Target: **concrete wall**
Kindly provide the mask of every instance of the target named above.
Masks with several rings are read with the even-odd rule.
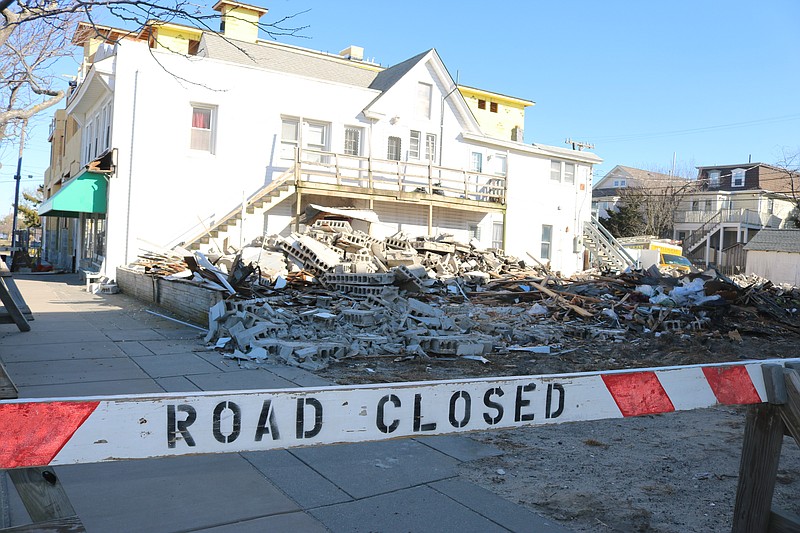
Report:
[[[168,280],[151,276],[125,268],[116,268],[116,280],[122,292],[145,302],[153,303],[173,313],[182,319],[204,327],[208,325],[208,309],[223,299],[223,293],[197,285],[189,281],[175,280]]]
[[[795,253],[764,251],[752,251],[747,251],[746,269],[746,273],[753,273],[770,280],[774,283],[788,283],[796,286],[800,286],[800,254]]]

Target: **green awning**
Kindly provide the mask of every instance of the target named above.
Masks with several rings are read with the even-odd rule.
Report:
[[[39,205],[38,212],[40,216],[55,216],[77,218],[81,213],[88,214],[105,214],[107,210],[107,188],[108,182],[106,174],[100,172],[84,171],[71,180],[54,195]]]

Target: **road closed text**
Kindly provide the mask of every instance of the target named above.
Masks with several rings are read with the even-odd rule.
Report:
[[[421,434],[436,434],[553,422],[564,414],[568,389],[562,382],[472,383],[462,388],[455,384],[445,390],[442,386],[428,388],[404,386],[396,389],[349,389],[303,393],[292,392],[223,398],[219,397],[203,403],[165,402],[166,444],[169,449],[186,446],[191,448],[207,442],[217,448],[233,444],[235,449],[245,444],[262,443],[265,449],[305,443],[355,442]]]

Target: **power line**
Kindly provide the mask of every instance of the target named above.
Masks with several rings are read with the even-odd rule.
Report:
[[[770,124],[800,120],[800,113],[796,114],[786,115],[761,119],[702,127],[658,132],[624,134],[605,136],[588,136],[596,142],[611,143],[664,137],[688,135],[726,129],[732,129],[749,126],[758,125]]]

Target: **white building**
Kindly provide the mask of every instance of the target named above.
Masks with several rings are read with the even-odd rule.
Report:
[[[116,267],[134,261],[142,246],[237,247],[263,235],[292,232],[309,205],[373,209],[381,221],[370,230],[383,237],[401,231],[411,235],[450,233],[463,242],[475,237],[486,248],[495,247],[526,260],[528,252],[566,275],[582,268],[581,228],[590,215],[592,166],[601,160],[591,153],[522,142],[520,118],[531,102],[486,91],[456,86],[435,50],[428,50],[388,69],[362,60],[363,50],[352,46],[337,56],[256,38],[255,26],[235,24],[231,21],[264,16],[266,9],[223,0],[215,6],[226,22],[224,35],[170,24],[157,25],[145,34],[107,45],[94,33],[77,35],[74,42],[85,47],[85,62],[77,84],[53,127],[53,157],[45,179],[45,201],[39,212],[46,217],[45,257],[64,267],[103,269],[112,278]],[[115,38],[115,29],[105,28],[102,36]]]

